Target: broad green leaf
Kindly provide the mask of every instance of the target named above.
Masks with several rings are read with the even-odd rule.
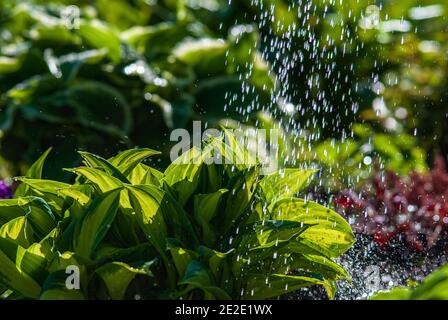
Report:
[[[23,198],[4,200],[0,201],[0,226],[5,223],[14,219],[22,216],[26,217],[33,227],[38,236],[42,238],[50,232],[56,225],[56,219],[47,203],[42,198],[36,197],[25,197]]]
[[[199,183],[200,174],[203,162],[203,156],[197,148],[192,148],[174,161],[165,171],[165,182],[176,191],[180,203],[183,207],[197,188]]]
[[[116,63],[120,60],[121,56],[121,46],[119,37],[117,33],[111,28],[98,20],[93,21],[81,21],[80,27],[78,31],[81,37],[91,46],[98,49],[106,48],[108,51],[108,55],[111,60]]]
[[[115,178],[100,170],[88,167],[81,167],[73,169],[65,169],[68,171],[75,173],[75,174],[83,176],[96,185],[97,185],[100,190],[104,193],[109,191],[115,189],[122,187],[122,183],[119,179]]]
[[[23,216],[14,219],[10,221],[3,225],[0,229],[0,238],[8,239],[24,248],[28,248],[33,241],[34,236],[32,228],[27,223],[27,218]]]
[[[267,176],[263,178],[260,184],[266,197],[266,201],[269,203],[272,203],[279,199],[294,196],[305,186],[316,170],[289,169],[289,168]]]
[[[225,207],[224,215],[222,223],[222,227],[225,233],[234,225],[249,205],[252,199],[258,185],[259,173],[259,168],[252,168],[246,171],[240,171],[233,177],[229,185]]]
[[[230,260],[230,258],[235,251],[236,250],[232,249],[224,253],[214,250],[204,246],[200,246],[197,250],[197,254],[198,254],[201,260],[205,259],[205,261],[208,261],[208,266],[213,275],[217,278],[224,269],[224,263]]]
[[[121,189],[115,189],[98,196],[89,206],[86,210],[84,216],[80,222],[79,231],[75,236],[73,240],[73,243],[76,253],[85,258],[90,259],[92,258],[96,248],[106,235],[114,219],[118,209]]]
[[[53,230],[56,226],[56,219],[52,212],[50,207],[42,198],[36,197],[30,197],[29,200],[30,202],[27,204],[21,204],[22,208],[26,209],[26,215],[28,222],[32,225],[35,232],[39,239],[43,238]],[[25,199],[19,199],[19,204],[20,201]]]
[[[102,266],[95,271],[101,278],[104,282],[108,290],[110,297],[114,300],[120,300],[124,298],[127,289],[132,280],[138,275],[153,276],[150,270],[145,268],[135,268],[125,263],[121,262],[112,262]]]
[[[121,182],[126,183],[130,183],[124,175],[113,165],[105,159],[101,157],[87,152],[82,152],[82,151],[78,153],[83,157],[83,158],[86,165],[93,168],[97,169],[100,168],[104,169],[107,173],[115,178],[119,179]]]
[[[256,247],[251,249],[257,250],[261,248],[268,248],[274,246],[279,242],[284,241],[288,241],[299,235],[304,233],[310,226],[309,224],[305,224],[301,222],[292,221],[284,220],[266,220],[264,221],[255,223],[253,227],[254,232],[254,236],[257,238]]]
[[[34,191],[39,195],[48,194],[52,195],[57,196],[60,189],[66,188],[70,186],[69,184],[57,181],[41,179],[21,178],[17,178],[17,180],[27,185]]]
[[[272,210],[272,218],[277,219],[295,221],[314,226],[306,230],[301,236],[303,243],[310,247],[319,251],[328,257],[337,257],[349,249],[355,240],[350,225],[341,216],[332,210],[322,206],[314,202],[295,198],[285,199],[276,202]]]
[[[155,169],[140,163],[134,168],[128,176],[129,181],[134,185],[147,184],[152,184],[156,186],[160,187],[163,179],[163,173]]]
[[[132,247],[139,244],[144,236],[137,216],[133,208],[125,208],[121,207],[118,211],[110,230],[111,236],[116,242],[118,244]],[[122,198],[125,197],[129,199],[128,193],[123,192],[121,196]]]
[[[33,164],[28,170],[25,176],[28,178],[36,179],[40,179],[42,178],[42,174],[44,163],[46,159],[50,152],[51,152],[52,148],[49,148],[39,157],[37,161],[33,163]]]
[[[58,192],[63,195],[71,198],[75,200],[81,204],[83,206],[87,205],[92,199],[93,191],[93,186],[92,186],[88,184],[83,184],[85,185],[73,185],[67,188],[58,190],[60,191]]]
[[[18,217],[25,215],[26,211],[22,206],[22,202],[24,206],[25,205],[29,205],[29,201],[26,201],[22,199],[23,200],[17,199],[11,199],[1,200],[0,203],[0,225],[2,225]]]
[[[249,277],[242,299],[249,300],[259,300],[272,298],[306,287],[313,285],[321,285],[326,286],[329,284],[317,274],[306,273],[305,275],[296,276],[292,275],[275,274],[265,275],[254,275]],[[330,298],[334,295],[330,294]]]
[[[186,270],[188,266],[193,260],[197,258],[197,254],[190,250],[183,248],[183,244],[174,239],[168,238],[167,241],[167,246],[172,258],[180,279],[185,275]]]
[[[410,298],[412,290],[408,288],[397,287],[389,291],[380,291],[373,295],[370,299],[371,300],[410,300]]]
[[[231,168],[231,172],[234,168],[239,171],[248,169],[257,165],[258,163],[256,158],[251,151],[244,147],[244,143],[247,143],[244,135],[236,136],[231,130],[225,129],[225,137],[212,137],[210,140],[209,149],[204,149],[206,154],[213,150],[214,153],[218,153],[221,159],[221,162]]]
[[[44,163],[49,153],[51,152],[52,148],[49,148],[41,155],[37,161],[33,163],[33,164],[28,170],[25,176],[26,178],[37,179],[41,179],[42,177],[42,172]],[[28,188],[26,184],[22,183],[16,190],[15,195],[15,197],[18,197],[26,195],[27,191],[27,187]]]
[[[149,240],[160,253],[163,254],[167,235],[167,229],[162,211],[161,205],[163,205],[158,197],[137,187],[128,186],[128,190],[131,204],[139,218],[141,226]]]
[[[159,254],[149,242],[142,243],[138,245],[132,247],[122,248],[111,245],[106,242],[99,245],[95,257],[96,261],[119,261],[129,263],[136,261],[144,261],[148,259],[148,257],[152,258],[153,257],[158,258]]]
[[[225,41],[221,39],[211,39],[203,38],[198,40],[186,41],[182,43],[174,49],[173,54],[177,59],[192,67],[199,73],[209,75],[215,73],[222,72],[224,67],[225,67],[226,53],[229,47]]]
[[[242,130],[233,131],[226,128],[223,128],[225,135],[224,139],[225,145],[224,143],[225,153],[223,154],[233,153],[232,159],[234,159],[234,163],[239,170],[243,170],[248,169],[258,164],[258,160],[256,156],[253,151],[249,148],[249,144],[248,139],[250,138],[247,133],[241,135]]]
[[[137,206],[133,207],[137,212],[140,211],[145,214],[153,215],[155,213],[150,211],[152,209],[162,213],[167,230],[167,234],[175,238],[185,244],[189,248],[193,248],[197,245],[198,241],[191,222],[187,214],[183,209],[170,195],[170,194],[152,185],[141,185],[129,187],[130,193],[138,194],[143,200],[148,200],[151,205],[142,207],[139,203],[134,201],[133,204]],[[151,229],[147,230],[149,237],[151,234]],[[146,218],[142,216],[141,219],[142,223]],[[135,196],[134,200],[139,200]],[[165,241],[162,246],[165,247]]]
[[[203,240],[205,244],[210,245],[214,243],[216,236],[210,223],[213,218],[215,217],[218,212],[220,202],[222,197],[228,190],[226,189],[221,189],[216,192],[209,194],[198,194],[194,196],[194,215],[196,220],[200,226],[202,230],[202,234]]]
[[[134,168],[140,164],[143,160],[154,155],[159,155],[161,152],[146,148],[141,149],[132,149],[124,151],[109,160],[111,164],[118,168],[123,174],[126,177],[132,172]]]
[[[206,267],[201,263],[194,260],[188,265],[187,269],[183,278],[179,283],[179,285],[188,285],[186,292],[188,292],[194,289],[198,289],[203,291],[205,299],[231,300],[231,297],[222,289],[214,285],[211,276],[208,272]]]
[[[8,239],[2,238],[0,236],[0,283],[12,290],[17,291],[29,298],[38,298],[41,290],[39,282],[45,275],[45,268],[47,261],[37,247],[32,247],[26,249]]]
[[[64,206],[65,199],[59,196],[59,190],[65,188],[69,187],[70,185],[65,183],[51,180],[38,179],[20,178],[16,178],[21,182],[29,187],[30,191],[26,193],[28,193],[31,195],[37,196],[45,199],[45,201],[51,208],[53,213],[59,215],[63,214],[62,209]]]
[[[41,289],[40,285],[33,279],[28,275],[17,268],[14,260],[12,260],[4,253],[0,246],[0,265],[2,266],[0,272],[0,283],[11,289],[19,292],[25,296],[31,298],[38,298],[40,293]]]
[[[298,270],[298,269],[310,272],[315,272],[321,274],[327,280],[335,281],[340,280],[349,279],[349,276],[346,270],[341,266],[330,259],[320,255],[314,255],[302,254],[293,254],[288,261],[288,268],[291,270]]]

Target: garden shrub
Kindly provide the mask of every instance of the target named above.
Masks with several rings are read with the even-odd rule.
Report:
[[[129,149],[107,160],[91,153],[80,152],[85,166],[67,170],[77,176],[73,184],[41,179],[42,166],[47,153],[42,156],[30,170],[27,177],[17,178],[21,182],[14,199],[0,201],[0,280],[5,290],[3,298],[80,299],[132,299],[136,298],[207,299],[262,299],[273,298],[309,285],[323,285],[331,298],[335,293],[335,281],[349,278],[347,272],[333,260],[350,248],[354,240],[351,228],[345,220],[332,210],[313,202],[297,198],[295,194],[306,185],[314,170],[284,169],[266,176],[260,175],[260,165],[226,164],[209,163],[217,152],[233,162],[239,157],[252,157],[248,152],[243,152],[234,136],[227,132],[228,143],[223,143],[223,137],[210,139],[201,150],[193,148],[173,162],[163,173],[146,165],[141,161],[159,153],[150,149]],[[68,290],[65,285],[66,267],[78,266],[80,272],[81,290]]]

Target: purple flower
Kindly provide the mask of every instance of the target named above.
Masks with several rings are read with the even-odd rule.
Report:
[[[13,195],[11,187],[3,181],[0,180],[0,199],[9,199],[13,197]]]

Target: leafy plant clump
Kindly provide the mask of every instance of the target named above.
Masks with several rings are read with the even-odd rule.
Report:
[[[221,164],[211,163],[210,159],[219,152],[225,161],[250,156],[229,134],[228,143],[222,143],[222,137],[209,140],[201,151],[194,148],[183,154],[162,173],[141,162],[146,158],[159,153],[150,149],[131,149],[107,160],[99,156],[85,152],[80,152],[85,165],[68,171],[77,176],[73,184],[41,179],[42,166],[47,152],[32,166],[27,177],[18,178],[22,183],[16,192],[16,198],[0,201],[0,281],[4,298],[65,299],[269,299],[311,285],[323,285],[331,298],[335,293],[335,281],[349,278],[347,272],[331,259],[341,255],[353,244],[354,238],[349,224],[335,212],[316,203],[293,197],[313,175],[313,170],[286,169],[266,176],[260,175],[260,165]],[[69,290],[66,286],[66,268],[70,266],[79,268],[81,290]]]
[[[387,247],[393,240],[400,239],[412,249],[419,252],[434,245],[446,235],[448,224],[448,191],[446,187],[448,183],[448,177],[443,158],[439,157],[435,163],[435,167],[429,173],[418,173],[414,172],[403,178],[390,171],[386,173],[383,178],[379,173],[368,182],[364,192],[359,197],[354,191],[344,191],[337,197],[335,201],[341,211],[355,220],[354,229],[363,234],[373,235],[375,240],[380,246]]]

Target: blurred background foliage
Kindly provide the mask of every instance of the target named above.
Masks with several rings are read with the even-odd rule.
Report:
[[[134,145],[148,145],[164,150],[169,130],[176,127],[185,127],[191,119],[204,119],[212,124],[225,116],[243,120],[244,115],[229,107],[225,110],[226,96],[232,96],[234,106],[244,103],[248,105],[267,103],[275,81],[257,50],[258,31],[250,25],[240,25],[218,33],[213,28],[217,20],[207,14],[225,15],[228,9],[216,11],[212,4],[187,4],[182,1],[78,1],[81,17],[79,28],[67,29],[61,13],[68,1],[2,1],[1,20],[1,36],[0,79],[1,101],[0,127],[2,131],[1,149],[3,157],[18,167],[31,162],[45,147],[54,146],[57,156],[56,160],[63,165],[72,165],[78,148],[109,155],[120,149]],[[249,94],[241,96],[242,80],[240,74],[251,67],[251,77],[244,79]]]
[[[448,151],[446,98],[448,3],[441,0],[351,0],[347,1],[331,0],[173,0],[23,1],[5,0],[0,3],[0,115],[1,153],[9,175],[20,174],[47,147],[54,146],[56,156],[48,160],[67,167],[75,165],[76,150],[84,149],[107,156],[134,145],[147,146],[167,152],[170,129],[180,127],[189,128],[192,119],[200,119],[213,127],[229,117],[238,122],[261,127],[280,127],[283,131],[281,146],[283,160],[289,165],[313,164],[323,167],[324,185],[331,189],[353,184],[369,175],[373,166],[405,174],[413,170],[424,171],[437,154],[447,155]],[[71,30],[66,27],[62,14],[64,8],[73,3],[80,8],[81,18],[79,28]],[[58,175],[60,170],[48,173],[51,178]]]

